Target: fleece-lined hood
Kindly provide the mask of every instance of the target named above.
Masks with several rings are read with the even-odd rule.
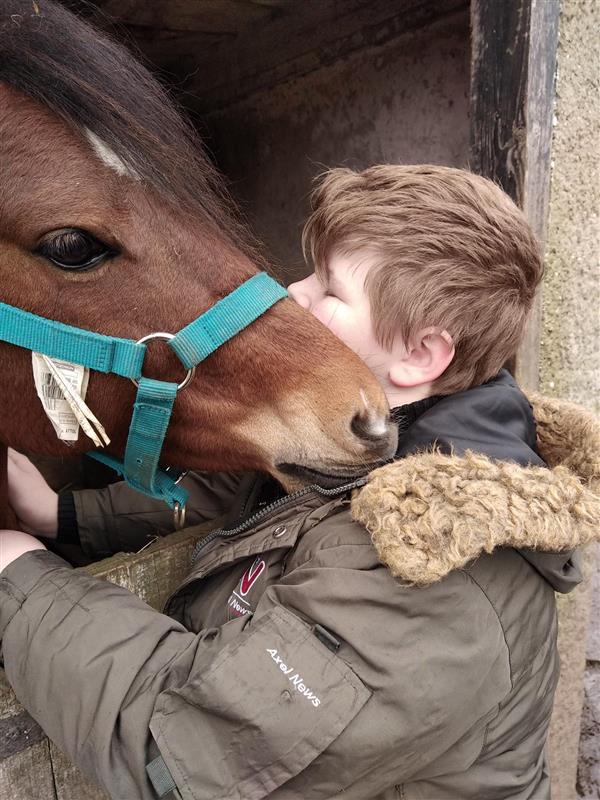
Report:
[[[395,576],[418,585],[430,584],[496,547],[515,547],[557,591],[570,591],[580,579],[575,548],[600,538],[600,426],[591,414],[574,404],[533,394],[526,398],[504,370],[496,379],[480,387],[441,399],[400,436],[399,460],[372,472],[366,486],[355,493],[352,503],[352,516],[369,530],[380,559]]]

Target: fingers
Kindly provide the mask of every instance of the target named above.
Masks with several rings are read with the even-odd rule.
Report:
[[[27,457],[10,447],[8,449],[8,464],[9,470],[12,468],[17,471],[21,471],[29,469],[33,466],[31,462]]]
[[[14,459],[9,448],[8,453],[7,466],[7,470],[9,482],[17,478],[21,471],[21,468],[18,461]]]
[[[22,479],[25,468],[19,454],[9,448],[7,463],[7,470],[9,483],[14,483],[12,482]]]
[[[8,450],[8,463],[9,476],[12,473],[14,477],[25,474],[30,475],[38,475],[43,478],[43,477],[37,468],[29,458],[21,453],[9,447]]]
[[[29,458],[23,454],[17,451],[11,447],[8,447],[8,458],[16,464],[19,465],[33,465]]]

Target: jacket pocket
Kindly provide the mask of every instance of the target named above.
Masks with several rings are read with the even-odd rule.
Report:
[[[151,731],[184,800],[260,800],[303,770],[338,737],[370,697],[370,692],[347,665],[315,637],[310,627],[284,607],[276,607],[257,620],[253,618],[238,639],[223,648],[207,670],[201,674],[191,673],[189,681],[181,688],[167,690],[160,695],[151,723]]]

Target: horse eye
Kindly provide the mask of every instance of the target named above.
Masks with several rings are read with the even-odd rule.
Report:
[[[55,231],[48,235],[37,249],[38,253],[62,269],[69,270],[85,270],[93,268],[108,258],[117,254],[114,250],[91,234],[84,230],[72,228]]]

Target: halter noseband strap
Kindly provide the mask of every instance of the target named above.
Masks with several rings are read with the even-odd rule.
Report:
[[[137,341],[103,335],[44,318],[0,302],[0,340],[37,352],[106,373],[112,373],[132,379],[138,387],[124,458],[120,460],[102,452],[93,451],[87,454],[113,468],[135,489],[154,498],[163,500],[175,509],[184,507],[188,494],[169,473],[159,466],[160,455],[177,392],[191,380],[195,366],[257,319],[277,302],[287,296],[287,290],[265,273],[257,273],[176,334],[151,334]],[[141,377],[147,341],[152,338],[164,338],[189,372],[180,384]]]

